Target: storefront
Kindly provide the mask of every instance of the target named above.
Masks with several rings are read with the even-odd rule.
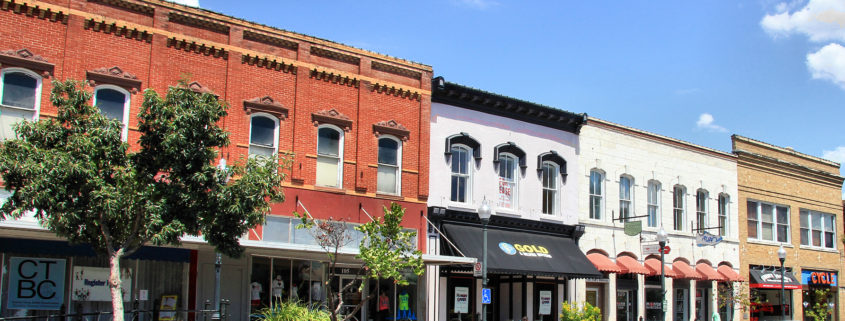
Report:
[[[814,320],[811,316],[811,312],[820,315],[828,314],[828,320],[834,321],[839,320],[838,314],[833,312],[838,311],[837,303],[838,299],[837,283],[838,279],[837,271],[802,269],[801,274],[803,316],[803,320]]]
[[[785,273],[781,273],[780,267],[766,266],[751,266],[749,283],[751,304],[750,313],[750,321],[781,320],[784,314],[790,321],[793,316],[793,310],[790,303],[793,302],[794,290],[799,290],[803,287],[795,278],[790,268],[786,268]]]

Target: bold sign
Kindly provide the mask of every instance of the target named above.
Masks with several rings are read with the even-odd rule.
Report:
[[[706,232],[699,233],[696,237],[696,242],[697,246],[701,247],[708,246],[714,246],[719,243],[723,240],[722,236],[715,235],[705,231]]]
[[[75,266],[73,270],[73,280],[71,296],[74,301],[111,301],[111,294],[109,284],[109,278],[110,272],[109,268]],[[122,287],[122,292],[124,301],[131,301],[131,279],[128,273],[121,273]]]
[[[503,252],[509,255],[515,255],[518,253],[522,256],[533,257],[537,257],[552,258],[549,251],[546,247],[538,245],[531,244],[527,245],[523,244],[512,244],[505,242],[500,242],[499,247]]]
[[[552,291],[539,291],[539,315],[551,315],[552,297]]]
[[[469,292],[469,288],[465,287],[455,287],[454,309],[454,313],[468,313],[469,309],[468,308],[469,305],[468,300]]]
[[[66,261],[62,259],[18,257],[10,257],[8,296],[8,309],[59,310],[63,301]]]
[[[492,297],[490,288],[482,288],[481,297],[482,304],[491,304],[491,297]]]
[[[823,271],[802,270],[802,284],[809,285],[814,285],[837,286],[837,272]]]
[[[482,269],[482,262],[477,262],[474,264],[473,273],[474,277],[479,277],[483,276]]]
[[[624,223],[624,233],[629,236],[635,236],[641,233],[642,231],[642,221],[630,221]]]

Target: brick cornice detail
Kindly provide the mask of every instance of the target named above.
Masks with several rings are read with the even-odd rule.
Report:
[[[60,22],[64,24],[68,24],[68,14],[62,11],[53,11],[49,8],[44,9],[36,5],[34,6],[29,4],[6,0],[0,0],[0,10],[7,11],[11,11],[17,14],[24,14],[30,17],[37,17],[40,19],[50,20],[52,22]]]
[[[124,71],[115,65],[114,67],[108,68],[105,67],[86,71],[86,77],[90,86],[94,87],[98,84],[113,84],[125,88],[134,94],[140,90],[142,82],[137,76]]]
[[[101,32],[108,34],[113,34],[116,36],[121,36],[130,39],[134,39],[140,41],[144,41],[148,43],[152,43],[152,33],[146,30],[140,30],[136,28],[130,28],[124,25],[122,26],[115,23],[108,23],[104,21],[99,21],[92,19],[86,19],[84,23],[84,28],[94,31]]]
[[[225,49],[212,46],[208,46],[202,43],[198,43],[193,41],[183,40],[185,39],[180,40],[174,36],[173,38],[168,38],[167,42],[167,46],[180,50],[202,54],[208,56],[212,56],[216,58],[222,58],[226,61],[228,58],[228,53]]]
[[[243,30],[243,39],[258,42],[277,47],[296,51],[300,45],[296,42],[287,40],[277,37],[255,32],[248,30]]]
[[[297,74],[297,67],[292,64],[286,63],[283,61],[278,61],[275,59],[270,59],[266,57],[253,56],[248,54],[243,54],[242,56],[241,63],[244,63],[253,66],[280,71],[287,73]]]
[[[384,134],[392,135],[398,137],[403,141],[407,141],[410,135],[410,131],[405,127],[399,123],[393,120],[379,122],[373,125],[374,134],[377,136]]]
[[[372,61],[371,66],[372,69],[375,70],[389,73],[409,78],[416,80],[420,80],[423,73],[415,71],[383,63],[376,61]]]
[[[155,11],[153,7],[148,5],[122,0],[87,0],[90,2],[100,3],[105,4],[122,9],[133,12],[149,16],[153,16]]]
[[[168,13],[168,21],[185,25],[199,28],[223,34],[228,34],[230,29],[228,25],[220,23],[207,19],[196,16],[181,13],[173,11]]]
[[[312,122],[314,126],[318,126],[323,123],[336,125],[342,128],[345,132],[349,132],[351,130],[351,126],[353,122],[349,117],[339,112],[334,109],[329,109],[327,110],[323,110],[312,113]]]
[[[419,101],[421,100],[421,94],[418,92],[392,86],[385,84],[375,83],[367,86],[371,92],[377,92],[383,94]]]
[[[310,78],[313,78],[327,82],[331,82],[335,84],[339,84],[357,88],[359,87],[360,81],[356,78],[351,77],[333,73],[331,72],[321,71],[315,68],[310,71]]]
[[[289,110],[280,103],[276,101],[270,96],[266,96],[262,97],[258,97],[243,101],[245,111],[247,115],[249,115],[254,112],[264,112],[275,116],[281,120],[285,120],[287,118]]]
[[[43,77],[50,77],[54,71],[54,64],[50,63],[44,58],[29,51],[28,49],[24,48],[25,49],[13,50],[8,50],[0,51],[0,67],[5,66],[14,66],[39,71]]]
[[[329,50],[314,46],[310,47],[310,52],[312,55],[334,60],[337,61],[355,65],[360,65],[360,58],[351,55],[345,54],[338,52]]]

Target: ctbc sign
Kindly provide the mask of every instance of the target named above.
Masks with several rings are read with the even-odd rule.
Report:
[[[11,257],[9,266],[8,309],[59,310],[64,299],[65,271],[65,259],[17,257]]]

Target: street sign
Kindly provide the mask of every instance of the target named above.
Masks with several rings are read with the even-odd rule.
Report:
[[[670,248],[667,244],[665,247],[664,245],[663,252],[665,254],[669,254],[670,252]]]
[[[654,255],[659,255],[660,253],[660,248],[659,244],[643,244],[642,246],[642,250],[643,256]],[[665,247],[664,245],[664,254],[669,254],[670,248],[667,244]]]
[[[489,288],[482,288],[482,292],[481,296],[482,304],[491,304],[491,289]]]
[[[473,276],[476,277],[481,277],[482,275],[482,262],[476,262],[473,267]]]

